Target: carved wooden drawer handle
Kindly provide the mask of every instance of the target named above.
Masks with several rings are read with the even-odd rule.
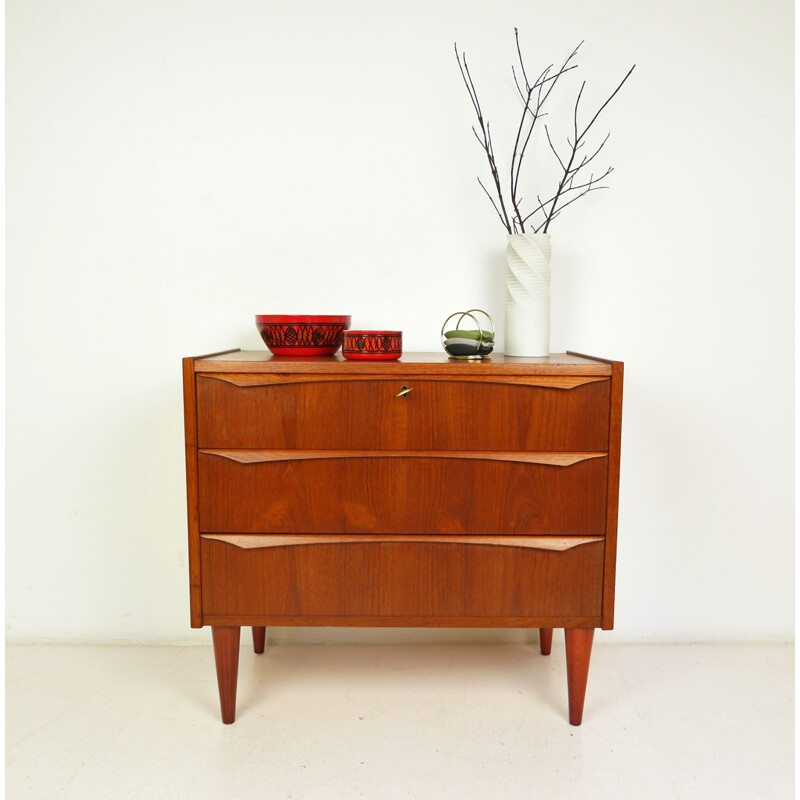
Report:
[[[588,544],[602,543],[605,538],[601,536],[543,536],[477,535],[366,535],[252,534],[214,534],[206,533],[201,535],[202,540],[218,541],[244,550],[315,545],[376,544],[440,544],[464,546],[486,546],[520,548],[558,552],[563,552]]]
[[[535,452],[513,451],[509,452],[483,451],[432,451],[410,450],[403,451],[385,450],[273,450],[200,449],[199,454],[220,457],[243,464],[254,464],[285,461],[324,460],[337,459],[378,458],[448,459],[516,462],[561,467],[568,467],[587,460],[607,458],[607,452]]]
[[[461,375],[446,375],[422,374],[418,379],[428,382],[452,384],[456,383],[477,384],[491,386],[503,385],[568,390],[596,382],[609,381],[608,377],[601,375],[580,376],[562,375],[554,376],[498,375],[481,376],[479,383],[473,377]],[[220,381],[242,388],[273,386],[282,386],[315,383],[332,383],[324,374],[298,374],[284,373],[276,374],[198,373],[199,379]],[[397,380],[397,376],[385,375],[346,375],[336,374],[335,383],[346,382],[393,382]]]
[[[401,391],[395,396],[400,397],[404,397],[410,393],[412,390],[413,392],[413,387],[408,387],[404,385],[401,389]]]

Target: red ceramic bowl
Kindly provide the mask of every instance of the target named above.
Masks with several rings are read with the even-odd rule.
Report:
[[[360,360],[397,360],[402,354],[402,331],[345,331],[343,335],[342,355],[347,359]]]
[[[281,356],[307,356],[330,355],[336,352],[342,343],[342,335],[345,329],[349,327],[351,320],[350,315],[256,315],[256,325],[265,344],[273,354]]]

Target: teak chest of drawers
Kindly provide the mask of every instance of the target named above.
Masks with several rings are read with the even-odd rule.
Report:
[[[594,628],[613,628],[623,364],[568,353],[533,359],[497,356],[482,363],[449,361],[445,354],[407,354],[398,362],[347,362],[339,356],[295,359],[239,350],[183,360],[187,477],[191,616],[192,627],[212,626],[223,722],[234,721],[240,626],[252,626],[255,652],[263,652],[266,626],[347,626],[538,627],[542,653],[549,654],[553,628],[565,628],[570,723],[580,725]]]

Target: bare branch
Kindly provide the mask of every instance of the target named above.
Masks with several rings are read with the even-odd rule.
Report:
[[[634,70],[635,64],[582,129],[579,123],[580,107],[586,83],[582,82],[574,103],[571,135],[566,137],[567,156],[562,157],[552,139],[548,125],[544,126],[548,144],[563,173],[552,196],[543,201],[540,194],[536,195],[537,206],[527,215],[522,214],[521,209],[523,198],[518,196],[522,163],[538,121],[547,114],[544,109],[549,97],[562,76],[578,66],[572,63],[583,43],[578,44],[555,72],[552,64],[545,68],[531,84],[521,50],[519,31],[514,28],[517,64],[512,64],[511,69],[515,87],[523,106],[514,142],[510,168],[510,209],[506,204],[499,175],[490,125],[484,118],[474,81],[464,52],[460,54],[456,43],[454,48],[461,75],[477,117],[477,126],[472,125],[472,132],[487,157],[494,184],[494,194],[490,193],[483,181],[478,181],[508,233],[525,231],[525,224],[541,212],[544,221],[530,227],[536,232],[547,231],[550,223],[562,213],[564,209],[591,191],[609,187],[599,184],[614,170],[611,166],[598,178],[592,172],[587,180],[580,178],[584,170],[602,151],[609,138],[610,134],[589,154],[579,154],[580,150],[587,148],[587,136],[601,113],[621,89]]]
[[[542,95],[544,90],[545,85],[547,82],[547,77],[552,66],[551,64],[537,79],[536,86],[538,87],[537,96],[537,108],[541,109],[543,101]],[[550,85],[551,89],[553,85],[551,81]]]
[[[558,202],[563,193],[578,188],[574,186],[574,180],[579,171],[587,165],[600,151],[608,139],[608,134],[594,153],[589,157],[584,156],[580,163],[575,167],[573,167],[578,150],[585,145],[585,136],[601,112],[615,96],[635,68],[635,64],[628,72],[609,98],[604,102],[585,128],[579,134],[578,129],[578,116],[579,106],[585,86],[585,80],[582,84],[576,99],[573,117],[574,141],[570,144],[571,150],[570,158],[565,166],[560,158],[558,160],[564,172],[557,191],[552,201],[549,212],[546,212],[547,220],[542,231],[547,232],[550,223],[562,209],[578,198],[573,198],[568,202],[559,207]],[[595,182],[592,175],[588,185],[587,192],[599,187],[593,186]],[[603,176],[610,174],[611,167]]]
[[[555,218],[562,213],[563,209],[570,205],[574,202],[582,197],[592,191],[603,189],[607,189],[611,187],[605,186],[591,186],[584,191],[561,206],[559,208],[551,219],[551,220]]]
[[[600,145],[590,157],[584,156],[581,162],[577,167],[573,168],[573,173],[577,173],[577,171],[589,164],[596,156],[602,149],[610,137],[610,132]],[[563,163],[562,166],[563,169]]]
[[[495,209],[500,219],[504,226],[506,224],[494,200],[491,195],[486,188],[479,177],[477,179],[481,187],[484,191]]]
[[[533,212],[528,216],[531,217],[540,210],[543,210],[544,204],[541,199],[541,198],[537,193],[537,199],[539,202],[539,207]],[[533,232],[538,233],[540,229],[547,221],[546,217],[545,219],[538,227],[534,227]]]
[[[486,129],[487,140],[489,152],[494,159],[494,153],[491,139],[490,126],[487,122]]]
[[[526,222],[537,213],[540,211],[544,211],[545,206],[552,201],[552,198],[546,201],[542,201],[540,196],[538,194],[536,199],[540,202],[536,209],[530,213],[524,218],[523,222]],[[543,224],[547,223],[547,217],[546,217]]]
[[[583,91],[586,85],[584,80],[581,86],[575,104],[573,119],[574,121],[574,143],[573,149],[576,150],[579,141],[578,132],[578,110]]]
[[[568,186],[561,191],[560,196],[562,198],[569,192],[586,188],[589,191],[599,187],[594,185],[605,178],[613,171],[613,167],[608,167],[606,171],[600,176],[596,178],[592,175],[588,181],[581,184]],[[543,202],[537,194],[537,197],[540,205],[524,218],[523,223],[539,211],[544,209],[547,205],[552,203],[556,199],[556,195]],[[569,201],[548,214],[549,218],[554,219],[561,209],[574,202],[575,197]],[[574,182],[574,174],[572,179]]]
[[[479,134],[475,127],[472,127],[473,133],[486,154],[495,185],[499,207],[491,196],[487,193],[504,226],[508,232],[512,233],[512,226],[506,210],[492,145],[489,124],[485,123],[477,93],[468,65],[465,53],[459,54],[457,44],[453,44],[460,71],[478,119]],[[486,191],[485,186],[481,183],[482,188]]]
[[[568,71],[572,69],[577,65],[569,66],[570,61],[575,57],[582,42],[569,54],[556,74],[549,75],[554,65],[550,65],[541,72],[531,87],[525,74],[527,94],[523,96],[524,105],[515,141],[510,170],[511,203],[514,211],[514,217],[524,233],[524,222],[520,209],[521,201],[516,198],[523,159],[534,130],[536,123],[543,115],[543,107],[559,78]],[[518,58],[524,71],[524,65],[520,48],[518,34],[515,29]],[[520,146],[527,117],[530,112],[531,118],[528,129]],[[532,108],[532,97],[535,90],[538,90],[535,104]],[[547,90],[543,91],[546,84]]]
[[[477,98],[474,94],[474,86],[471,85],[471,80],[468,80],[467,75],[465,73],[466,61],[465,54],[463,54],[464,64],[462,67],[462,62],[458,52],[457,45],[454,43],[455,52],[460,71],[472,103],[479,118],[481,117],[480,110],[477,100]]]
[[[515,70],[513,64],[511,68],[512,70],[512,75],[518,92],[521,98],[525,101],[525,94],[521,88],[519,84]]]
[[[485,150],[487,150],[486,144],[484,142],[479,135],[475,129],[473,125],[472,130],[477,140],[481,147]]]
[[[619,91],[630,76],[637,65],[633,65],[621,82],[610,96],[599,109],[586,127],[581,135],[581,139],[584,137],[600,114]]]
[[[519,62],[523,77],[525,81],[526,89],[530,95],[530,86],[525,69],[520,47],[519,40],[519,35],[517,27],[514,28],[516,46]]]
[[[560,157],[553,144],[550,136],[548,127],[545,124],[545,131],[547,138],[549,144],[552,151],[559,163],[563,170],[567,170],[566,169]]]
[[[550,83],[547,94],[542,99],[541,105],[543,105],[550,93],[555,87],[557,80],[565,73],[577,68],[577,64],[568,67],[569,62],[577,55],[578,51],[583,43],[583,39],[574,49],[565,60],[559,70],[555,75],[548,77],[548,73],[552,67],[552,65],[547,68],[539,77],[535,83],[533,88],[540,88],[546,83]]]

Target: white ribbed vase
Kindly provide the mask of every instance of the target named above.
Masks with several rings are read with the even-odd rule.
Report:
[[[541,357],[549,355],[550,323],[550,261],[551,255],[550,234],[538,233],[509,234],[506,252],[506,267],[505,354],[511,356]]]

